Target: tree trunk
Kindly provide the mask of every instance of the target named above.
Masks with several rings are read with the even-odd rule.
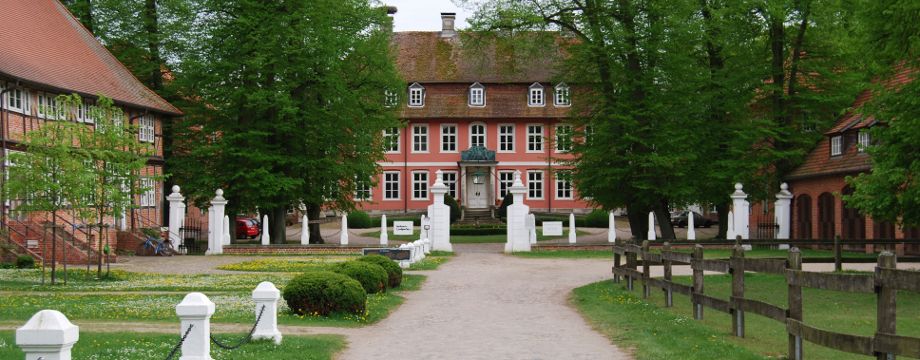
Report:
[[[321,235],[320,226],[319,222],[313,224],[309,224],[310,239],[309,240],[310,244],[324,244],[325,242]],[[312,205],[307,205],[307,213],[309,220],[318,220],[320,216],[321,210],[320,206]]]
[[[716,237],[718,239],[727,239],[727,228],[729,205],[728,201],[720,203],[716,204],[716,210],[718,214],[718,233]]]
[[[670,213],[668,210],[667,201],[661,201],[661,204],[655,208],[655,214],[660,230],[662,239],[677,239],[674,231],[673,226],[670,220]]]
[[[150,55],[151,68],[147,82],[148,87],[157,92],[162,89],[162,74],[161,69],[162,61],[159,47],[160,35],[158,29],[158,23],[157,0],[145,0],[145,4],[143,14],[143,18],[144,30]]]
[[[647,217],[647,213],[644,209],[634,205],[627,204],[627,218],[628,218],[632,235],[632,239],[644,239],[648,231]]]
[[[286,244],[286,227],[285,220],[287,211],[286,207],[277,207],[269,210],[269,232],[271,236],[271,244]]]

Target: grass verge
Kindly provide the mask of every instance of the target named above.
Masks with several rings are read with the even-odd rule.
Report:
[[[453,252],[441,251],[433,251],[421,261],[411,264],[407,270],[414,271],[436,270],[440,265],[448,261],[454,254]]]

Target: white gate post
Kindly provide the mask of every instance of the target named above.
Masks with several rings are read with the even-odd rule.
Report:
[[[182,356],[178,360],[212,360],[210,353],[210,318],[213,314],[215,310],[215,304],[209,300],[207,296],[198,292],[194,292],[186,295],[180,304],[176,305],[176,313],[180,320],[180,336],[187,336],[182,344],[181,351]]]
[[[530,244],[536,244],[537,242],[536,223],[535,216],[532,212],[527,215],[527,224],[528,236]]]
[[[521,180],[521,172],[517,169],[514,174],[514,180],[512,186],[507,190],[513,195],[513,203],[507,207],[507,236],[505,250],[506,253],[517,252],[527,252],[531,251],[529,236],[529,232],[526,227],[526,219],[529,212],[529,206],[524,204],[524,194],[527,190]]]
[[[340,241],[340,245],[348,245],[349,241],[348,229],[347,218],[347,214],[343,214],[341,220]]]
[[[184,198],[180,192],[180,188],[177,184],[172,187],[172,193],[166,197],[169,204],[169,209],[168,236],[171,242],[177,247],[183,244],[184,240],[180,234],[181,224],[184,218],[184,208],[182,205]]]
[[[211,200],[211,206],[209,210],[209,234],[207,255],[222,254],[223,244],[223,232],[224,210],[227,203],[226,199],[222,196],[224,192],[222,189],[218,189],[214,192],[216,196]]]
[[[71,360],[71,350],[73,346],[79,339],[79,328],[71,323],[66,316],[55,310],[41,310],[32,316],[26,324],[16,330],[16,343],[25,354],[25,360]]]
[[[780,192],[775,195],[776,199],[775,204],[775,212],[776,222],[778,226],[778,230],[776,235],[776,239],[790,239],[791,227],[791,199],[793,198],[793,194],[788,189],[788,183],[782,183]],[[788,248],[788,243],[784,246],[780,248]]]
[[[230,245],[231,243],[231,239],[232,239],[230,231],[230,219],[228,215],[224,215],[223,220],[223,230],[222,245]],[[234,236],[235,234],[235,228],[234,230]]]
[[[380,245],[387,246],[388,244],[388,231],[386,215],[385,214],[381,216],[381,222],[380,241]]]
[[[616,234],[615,219],[615,215],[613,211],[610,211],[608,216],[609,220],[608,229],[608,242],[613,244],[616,240],[617,235]]]
[[[444,198],[449,189],[443,182],[443,172],[439,169],[436,173],[435,183],[431,186],[430,191],[434,198],[433,202],[428,208],[428,216],[431,220],[431,225],[430,239],[432,242],[432,250],[439,251],[452,251],[452,247],[450,241],[450,226],[451,208],[444,203]]]
[[[277,326],[277,320],[278,304],[280,297],[280,292],[273,283],[265,281],[260,283],[252,292],[252,296],[255,303],[255,314],[259,320],[253,334],[253,339],[272,339],[276,345],[281,343],[282,335]]]
[[[651,211],[648,216],[648,226],[647,239],[651,241],[655,240],[656,238],[655,220],[654,213],[655,212]]]
[[[740,236],[744,239],[749,239],[749,229],[748,225],[749,217],[749,209],[750,205],[746,200],[747,194],[742,191],[743,187],[741,183],[735,183],[735,192],[731,194],[732,204],[733,204],[734,224],[735,235]]]
[[[301,245],[309,245],[310,234],[309,231],[309,221],[308,217],[305,212],[302,218],[302,226],[300,239]]]
[[[268,215],[263,215],[262,225],[261,244],[262,245],[269,245],[270,243],[269,220],[269,219]]]

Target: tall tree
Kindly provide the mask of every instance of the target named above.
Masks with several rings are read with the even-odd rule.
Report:
[[[276,2],[249,0],[212,0],[206,2],[202,17],[207,34],[199,39],[201,46],[183,58],[183,73],[177,77],[191,100],[187,122],[180,127],[181,149],[170,161],[177,176],[188,181],[184,186],[198,203],[203,204],[218,186],[224,188],[233,212],[258,210],[269,215],[271,234],[285,234],[285,210],[304,204],[315,220],[321,208],[350,210],[356,182],[365,181],[377,173],[377,161],[382,159],[383,149],[380,137],[384,128],[398,125],[395,109],[384,107],[384,90],[403,88],[390,51],[388,18],[385,11],[361,0],[295,0]],[[311,228],[311,241],[323,242],[315,223]],[[285,236],[275,235],[271,241],[283,244]]]

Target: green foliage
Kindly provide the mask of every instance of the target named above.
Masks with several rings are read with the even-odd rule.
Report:
[[[366,212],[360,211],[353,211],[348,214],[348,227],[356,229],[365,229],[374,227],[374,223],[372,221],[370,217]]]
[[[601,228],[607,228],[609,224],[609,216],[608,212],[599,209],[595,209],[584,217],[584,225],[581,225],[586,227]]]
[[[15,263],[16,268],[21,269],[27,269],[35,267],[35,259],[31,256],[25,255],[17,256]]]
[[[388,288],[394,288],[399,287],[402,281],[403,276],[403,272],[398,263],[390,258],[380,255],[367,255],[359,258],[356,260],[372,263],[380,266],[387,272],[388,280]]]
[[[367,300],[367,295],[359,282],[345,275],[332,272],[320,271],[316,272],[306,272],[291,279],[283,289],[282,295],[291,311],[300,315],[318,315],[327,316],[333,313],[342,312],[360,315],[364,314]]]
[[[456,200],[450,195],[445,195],[444,203],[450,207],[450,223],[452,224],[459,220],[461,214],[460,207]]]
[[[497,216],[500,218],[505,218],[507,215],[507,207],[513,203],[513,196],[509,191],[504,197],[497,211]]]
[[[347,261],[338,264],[332,267],[332,271],[346,275],[358,281],[367,293],[371,294],[385,291],[388,283],[388,272],[382,267],[374,263],[362,261]]]

